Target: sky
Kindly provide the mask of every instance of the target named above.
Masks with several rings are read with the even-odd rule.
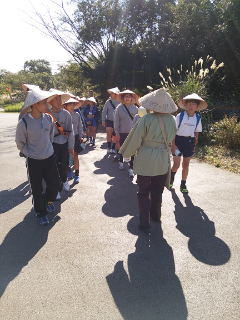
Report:
[[[57,64],[64,64],[71,59],[71,55],[66,51],[52,38],[46,35],[27,23],[33,23],[24,11],[31,15],[33,11],[31,4],[28,0],[0,0],[0,11],[1,15],[0,22],[0,39],[1,43],[0,50],[0,69],[2,69],[15,73],[23,69],[24,63],[25,61],[41,59],[47,60],[51,63],[52,71],[53,73],[57,72]],[[30,0],[36,9],[37,8],[38,12],[46,12],[42,4],[49,5],[50,0]]]

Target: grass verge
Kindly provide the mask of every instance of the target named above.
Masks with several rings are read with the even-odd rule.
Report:
[[[215,166],[226,170],[229,171],[240,174],[240,150],[235,150],[229,149],[223,146],[208,146],[204,145],[206,146],[199,146],[196,151],[193,157],[193,158],[206,162]]]
[[[4,112],[20,112],[21,108],[23,104],[23,102],[19,102],[21,103],[17,103],[12,105],[3,106],[4,110]]]

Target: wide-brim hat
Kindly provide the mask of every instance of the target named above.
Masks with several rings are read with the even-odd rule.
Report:
[[[28,91],[28,93],[24,103],[22,107],[21,113],[23,114],[31,112],[31,106],[43,100],[47,99],[47,102],[49,102],[58,95],[51,92],[41,90],[37,90],[35,91]]]
[[[76,96],[76,99],[79,101],[86,101],[86,98],[84,97],[80,98],[79,96]]]
[[[70,95],[71,94],[63,92],[59,90],[52,88],[48,91],[55,94],[61,96],[61,100],[62,106],[68,99],[69,101]]]
[[[140,105],[149,110],[156,112],[168,114],[177,111],[178,108],[169,94],[165,91],[166,90],[162,88],[151,92],[139,99],[139,101]]]
[[[75,98],[71,97],[70,97],[69,100],[68,100],[63,104],[76,103],[79,101]]]
[[[205,110],[208,106],[208,104],[199,96],[195,93],[188,95],[182,99],[181,98],[178,102],[178,106],[182,109],[186,110],[186,100],[199,100],[200,102],[196,110],[196,111],[200,111]]]
[[[116,87],[114,88],[108,89],[107,92],[110,93],[119,94],[120,91],[118,87]]]
[[[39,86],[30,84],[26,84],[22,83],[21,86],[22,88],[26,93],[30,90],[41,90]]]
[[[90,97],[85,99],[87,100],[85,101],[90,101],[96,104],[97,104],[97,102],[95,98],[94,97]]]
[[[117,101],[120,103],[122,103],[124,93],[125,94],[131,94],[132,96],[132,104],[138,103],[139,98],[137,94],[136,94],[132,91],[127,89],[127,90],[122,91],[117,94]]]

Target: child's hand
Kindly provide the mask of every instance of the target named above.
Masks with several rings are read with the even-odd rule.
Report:
[[[177,148],[175,144],[171,146],[171,150],[172,154],[175,154],[175,151]]]
[[[80,143],[83,143],[83,139],[81,138],[79,138]]]

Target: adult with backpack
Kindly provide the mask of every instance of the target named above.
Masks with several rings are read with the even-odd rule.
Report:
[[[194,93],[179,100],[178,105],[180,108],[185,110],[177,115],[176,118],[177,131],[176,135],[173,140],[171,149],[173,156],[173,166],[171,170],[171,175],[170,188],[174,187],[173,186],[174,178],[177,171],[180,166],[181,156],[183,156],[182,169],[182,178],[181,182],[180,189],[183,193],[188,193],[188,190],[186,186],[186,181],[188,174],[189,168],[189,164],[192,156],[195,151],[196,146],[198,141],[199,132],[202,132],[202,125],[200,115],[194,112],[199,111],[206,109],[208,105],[201,97]]]
[[[102,124],[105,128],[106,126],[107,142],[107,153],[116,153],[116,135],[114,129],[114,114],[115,110],[119,103],[117,100],[117,95],[120,91],[117,86],[114,88],[108,89],[107,91],[110,95],[110,97],[106,102],[103,109],[102,114]],[[112,141],[112,146],[111,144]]]

